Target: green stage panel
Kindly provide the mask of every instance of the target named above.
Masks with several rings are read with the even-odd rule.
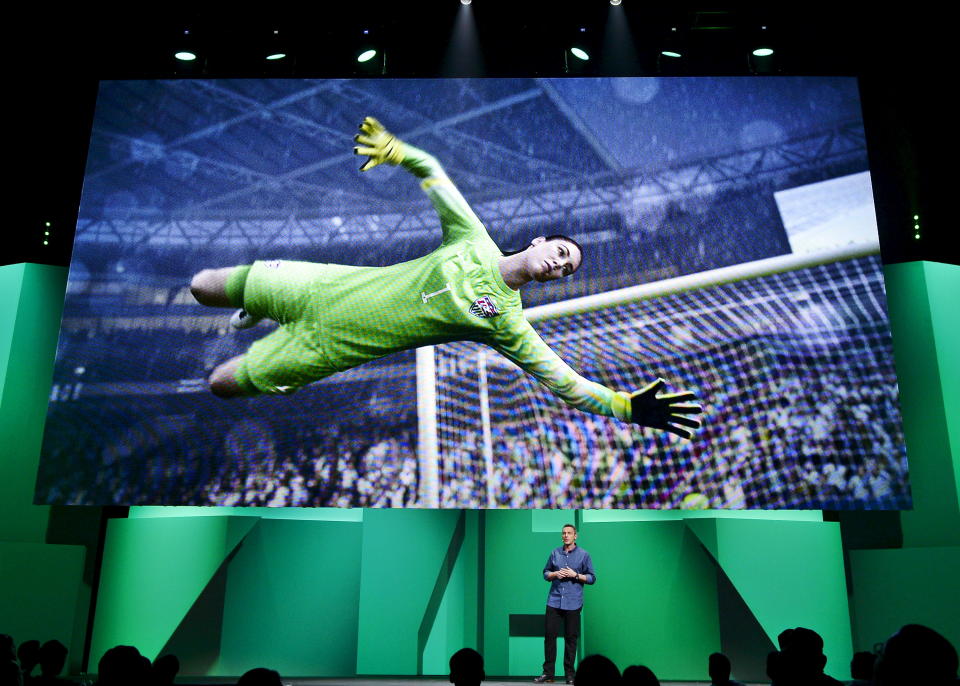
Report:
[[[958,396],[960,389],[959,357],[960,339],[956,302],[960,281],[960,267],[919,262],[886,266],[885,272],[892,333],[901,397],[901,404],[914,508],[901,514],[904,547],[960,545],[960,496],[957,491],[960,454],[955,452],[960,430]]]
[[[622,669],[632,664],[645,664],[662,679],[702,679],[706,656],[720,648],[716,572],[715,565],[698,540],[679,520],[658,522],[615,522],[585,523],[580,538],[583,547],[590,551],[597,570],[597,584],[586,589],[584,608],[584,654],[600,653],[609,657]]]
[[[958,503],[960,501],[960,319],[956,296],[960,291],[960,266],[926,261],[923,266],[939,373],[942,384],[942,398],[947,432],[954,473],[954,486]]]
[[[926,625],[941,633],[955,646],[960,646],[960,584],[957,579],[960,568],[960,546],[878,550],[850,550],[850,569],[854,592],[852,596],[855,645],[856,650],[871,650],[874,644],[883,641],[904,624],[917,623]]]
[[[243,540],[227,567],[219,661],[211,670],[211,675],[236,676],[258,665],[276,668],[286,677],[309,676],[353,676],[357,649],[358,604],[360,589],[361,524],[357,523],[267,519],[259,521]]]
[[[466,543],[466,512],[450,510],[371,510],[364,512],[360,576],[359,619],[357,634],[356,673],[363,675],[415,675],[425,671],[424,657],[431,658],[431,669],[435,669],[437,647],[425,655],[438,615],[442,622],[458,622],[449,614],[459,612],[451,603],[441,608],[451,578],[456,585],[456,562]]]
[[[449,671],[449,657],[460,648],[469,647],[480,650],[478,631],[478,611],[479,543],[480,511],[464,512],[463,542],[460,546],[437,612],[424,649],[422,664],[423,675],[447,675]]]
[[[57,639],[69,648],[72,644],[75,625],[74,618],[78,608],[84,566],[85,550],[82,546],[11,542],[0,542],[0,632],[11,634],[17,643],[32,639],[43,641]]]
[[[801,626],[813,629],[823,636],[828,663],[827,672],[838,678],[846,678],[852,649],[843,556],[839,527],[836,523],[721,519],[688,520],[686,524],[716,561],[774,645],[778,634],[785,628]]]
[[[524,636],[511,637],[511,616],[518,616],[543,615],[549,586],[541,574],[551,550],[560,544],[560,529],[564,523],[575,521],[575,511],[555,511],[547,516],[540,511],[520,510],[486,510],[485,517],[483,584],[483,648],[487,675],[495,676],[534,676],[540,673],[543,661],[542,640]],[[584,547],[594,553],[587,539],[583,539]],[[591,596],[588,588],[587,603]],[[528,639],[518,641],[512,638]]]
[[[121,644],[134,646],[152,660],[165,645],[226,558],[255,524],[256,520],[224,517],[135,519],[112,519],[108,524],[89,662],[95,666],[106,649]]]
[[[0,291],[4,296],[0,309],[0,445],[4,451],[0,464],[0,541],[44,542],[49,508],[32,504],[51,381],[66,279],[66,270],[59,267],[28,264],[0,266]]]

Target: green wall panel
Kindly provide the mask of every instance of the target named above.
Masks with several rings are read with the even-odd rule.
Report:
[[[103,560],[89,664],[94,667],[106,650],[118,644],[134,645],[151,660],[161,650],[226,557],[258,521],[223,517],[167,518],[132,520],[114,519],[109,522]]]
[[[713,520],[689,520],[685,523],[711,553],[775,646],[777,636],[784,628],[802,626],[816,630],[823,638],[829,662],[827,671],[837,678],[846,678],[852,649],[844,567],[839,525],[827,522],[816,523],[781,521],[739,520],[725,518]]]
[[[81,546],[12,542],[0,542],[0,631],[10,634],[18,642],[35,638],[43,642],[54,638],[71,647],[75,628],[74,616],[78,609],[85,554],[85,549]]]
[[[357,636],[356,669],[358,674],[380,675],[391,674],[416,674],[423,669],[423,655],[436,616],[440,615],[443,594],[436,594],[448,585],[457,557],[449,560],[449,568],[444,563],[453,552],[462,549],[462,540],[455,546],[458,526],[465,529],[462,512],[445,510],[372,510],[365,511],[363,526],[362,559],[360,574],[359,623]]]
[[[960,646],[960,584],[957,577],[960,572],[960,547],[920,547],[909,549],[869,550],[855,550],[850,552],[850,571],[854,591],[852,595],[856,650],[871,650],[874,644],[884,640],[903,625],[909,623],[919,623],[929,626],[942,634],[956,646]]]
[[[219,663],[210,672],[215,675],[237,675],[259,665],[279,669],[284,677],[309,676],[353,676],[357,649],[358,603],[360,588],[361,524],[352,522],[334,522],[261,519],[245,538],[228,566]]]
[[[548,532],[533,531],[533,511],[487,510],[486,515],[484,546],[484,639],[483,643],[486,671],[489,676],[533,676],[540,673],[543,659],[541,638],[534,655],[526,656],[531,640],[511,641],[509,635],[510,614],[543,615],[549,586],[543,579],[542,570],[551,550],[560,544],[559,527]],[[525,655],[511,655],[511,649],[522,649]],[[584,539],[584,547],[593,554],[589,539]],[[574,519],[572,510],[564,520]],[[587,602],[591,601],[588,589]]]
[[[28,264],[0,266],[0,286],[4,302],[0,308],[0,443],[4,456],[0,463],[0,540],[40,543],[44,540],[49,510],[47,506],[33,506],[33,496],[50,388],[67,272],[63,268]]]
[[[914,508],[903,512],[901,518],[904,547],[960,545],[960,506],[958,500],[956,455],[952,456],[945,401],[949,397],[955,404],[959,377],[948,378],[942,375],[940,357],[946,369],[955,369],[957,364],[956,267],[944,272],[926,263],[916,262],[885,267],[885,276],[900,390],[903,422],[907,448]],[[949,422],[954,428],[960,419],[954,414]],[[935,330],[943,343],[938,351]]]
[[[942,387],[943,406],[954,473],[954,486],[958,503],[960,501],[960,310],[957,303],[957,295],[960,291],[960,266],[948,264],[925,262],[924,269],[934,342]]]
[[[622,669],[632,664],[646,664],[662,679],[702,679],[704,657],[720,648],[715,565],[698,540],[680,521],[584,524],[580,540],[593,558],[597,571],[597,583],[586,590],[584,608],[584,652],[606,654]]]
[[[464,512],[465,522],[464,537],[457,556],[424,650],[422,672],[428,675],[447,675],[449,671],[449,657],[460,648],[467,647],[479,649],[477,625],[478,615],[479,523],[480,515],[478,511]]]

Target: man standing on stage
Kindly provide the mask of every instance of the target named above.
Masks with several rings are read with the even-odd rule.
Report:
[[[534,683],[552,683],[554,679],[556,655],[556,641],[562,625],[565,645],[563,664],[566,684],[574,683],[576,649],[580,631],[580,618],[583,601],[583,584],[595,584],[596,577],[591,558],[588,552],[576,545],[577,533],[576,527],[571,524],[562,526],[561,536],[563,545],[552,551],[543,570],[544,579],[551,582],[546,606],[545,623],[545,641],[544,648],[545,658],[542,675],[534,679]]]

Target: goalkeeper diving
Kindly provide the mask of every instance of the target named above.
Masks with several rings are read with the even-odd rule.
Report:
[[[661,394],[666,382],[658,378],[634,393],[614,390],[583,378],[550,349],[524,317],[519,288],[532,281],[545,282],[569,276],[581,266],[583,250],[575,240],[561,235],[535,237],[522,252],[503,254],[434,156],[396,138],[371,116],[361,123],[354,153],[367,158],[359,170],[364,173],[381,164],[399,165],[417,177],[439,216],[443,240],[436,250],[415,260],[384,267],[353,266],[278,260],[201,271],[192,278],[191,292],[205,306],[238,308],[231,319],[233,328],[247,328],[266,318],[281,325],[242,354],[219,365],[208,378],[212,393],[225,398],[266,394],[289,394],[307,384],[398,351],[459,340],[470,340],[488,345],[523,369],[566,403],[581,410],[669,432],[688,439],[701,422],[694,417],[702,411],[691,392]]]

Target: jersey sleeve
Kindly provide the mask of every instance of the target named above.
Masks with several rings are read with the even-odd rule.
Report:
[[[630,421],[630,402],[628,394],[612,390],[601,384],[590,381],[581,376],[562,360],[542,339],[521,314],[496,334],[489,343],[495,349],[535,378],[555,395],[573,407],[590,413],[615,417],[623,421]]]
[[[480,232],[486,237],[486,230],[482,223],[435,157],[426,152],[404,142],[404,161],[400,164],[421,180],[421,187],[430,199],[439,216],[443,232],[443,243],[446,244],[467,239]]]

